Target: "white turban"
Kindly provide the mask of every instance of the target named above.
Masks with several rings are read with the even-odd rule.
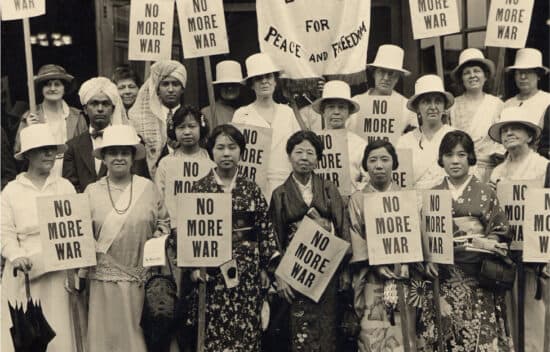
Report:
[[[127,124],[127,119],[124,112],[123,104],[116,86],[112,81],[105,77],[96,77],[88,80],[83,83],[80,88],[79,93],[80,100],[82,105],[86,105],[92,97],[98,94],[105,94],[112,102],[115,108],[112,117],[112,124]]]

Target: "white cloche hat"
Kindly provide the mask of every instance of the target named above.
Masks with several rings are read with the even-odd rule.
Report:
[[[378,67],[392,70],[397,71],[407,76],[411,73],[409,71],[403,68],[404,53],[403,49],[398,46],[390,44],[384,44],[379,47],[374,62],[367,64],[367,68],[370,67]]]
[[[547,74],[550,70],[546,67],[542,65],[542,56],[541,52],[537,49],[531,48],[524,48],[517,51],[516,53],[514,65],[505,68],[506,72],[516,69],[538,69],[542,70],[544,74]]]
[[[93,150],[93,156],[98,159],[102,159],[101,151],[103,148],[115,146],[130,146],[134,147],[136,151],[135,156],[135,160],[143,159],[145,156],[145,148],[143,144],[141,144],[140,139],[137,134],[135,129],[129,125],[122,125],[111,125],[105,128],[104,130],[102,143]]]
[[[14,155],[15,159],[20,160],[24,159],[24,154],[30,150],[48,146],[53,146],[57,148],[57,154],[61,154],[65,152],[68,147],[64,144],[57,143],[48,125],[44,123],[40,123],[31,125],[30,125],[22,129],[20,133],[21,146],[21,150]]]
[[[226,60],[219,62],[216,66],[216,81],[212,82],[212,84],[229,84],[233,83],[242,84],[243,78],[239,62],[232,60]]]
[[[415,94],[408,100],[407,104],[407,108],[412,111],[417,111],[417,101],[419,97],[425,94],[430,93],[440,93],[444,95],[446,101],[445,105],[445,109],[450,108],[454,103],[454,98],[452,94],[446,91],[445,91],[442,80],[439,76],[433,74],[429,74],[421,77],[416,81],[415,86]]]
[[[282,70],[276,66],[269,55],[262,53],[258,53],[250,56],[246,59],[245,63],[248,76],[247,75],[246,80],[256,76],[260,76],[265,74],[279,72]]]
[[[331,99],[336,99],[343,100],[347,102],[351,105],[349,113],[352,114],[359,110],[359,104],[351,99],[351,93],[350,86],[346,82],[338,80],[333,80],[326,83],[323,88],[322,97],[314,101],[311,106],[314,111],[321,114],[321,105],[324,100]]]

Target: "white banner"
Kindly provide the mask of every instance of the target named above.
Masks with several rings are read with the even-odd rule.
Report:
[[[521,48],[525,47],[527,37],[531,21],[534,0],[491,0],[491,5],[488,18],[485,46],[517,48]]]
[[[411,19],[413,31],[413,36],[415,40],[452,34],[460,31],[458,12],[456,0],[409,0]]]
[[[34,17],[44,15],[46,11],[45,6],[45,0],[1,0],[0,4],[1,8],[1,16],[3,21],[13,20]]]

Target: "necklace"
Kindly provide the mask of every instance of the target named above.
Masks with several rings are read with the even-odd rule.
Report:
[[[106,177],[108,189],[108,192],[111,204],[116,213],[120,215],[125,214],[128,210],[132,202],[133,192],[133,175],[131,176],[130,187],[130,198],[128,204],[125,209],[121,210],[117,209],[113,200],[110,187],[109,177]]]

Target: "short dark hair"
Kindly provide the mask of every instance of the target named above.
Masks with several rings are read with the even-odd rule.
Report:
[[[135,157],[137,152],[136,147],[128,145],[129,146],[111,146],[105,147],[100,150],[101,158],[103,160],[107,151],[107,150],[112,149],[124,147],[128,147],[131,148],[132,152],[132,159],[135,160]]]
[[[397,153],[392,143],[386,140],[382,139],[377,139],[372,142],[368,143],[364,151],[362,162],[362,166],[364,170],[367,170],[367,164],[368,158],[371,152],[377,149],[381,148],[385,148],[392,158],[392,170],[396,170],[399,165]]]
[[[286,151],[289,157],[292,152],[295,146],[301,143],[305,140],[309,141],[313,146],[316,152],[317,159],[321,160],[324,147],[323,143],[321,139],[318,135],[311,131],[300,131],[296,132],[292,135],[290,137],[287,142],[286,147]]]
[[[63,96],[65,96],[71,92],[75,86],[73,83],[74,81],[69,82],[63,79],[55,78],[51,79],[48,79],[40,82],[36,84],[35,94],[37,95],[39,99],[44,99],[43,90],[44,86],[48,84],[49,82],[54,80],[58,80],[63,84],[64,88],[64,92]]]
[[[200,136],[199,137],[199,142],[204,146],[204,141],[208,138],[209,130],[209,125],[207,120],[198,108],[190,105],[182,105],[175,111],[172,117],[172,121],[167,123],[167,135],[171,140],[176,140],[176,136],[175,131],[178,126],[185,121],[185,117],[189,116],[193,117],[199,125]]]
[[[138,74],[130,67],[127,65],[123,65],[115,68],[111,79],[116,85],[119,81],[126,79],[130,79],[134,81],[139,88],[142,84],[142,81]]]
[[[233,140],[239,146],[240,150],[240,155],[242,156],[245,150],[246,146],[246,141],[244,136],[240,130],[234,126],[230,124],[223,124],[215,127],[208,138],[206,145],[206,148],[211,159],[214,160],[212,152],[218,136],[222,134],[227,136]]]
[[[278,81],[280,76],[280,72],[271,72],[269,73],[268,73],[261,75],[254,76],[246,79],[246,86],[251,89],[252,86],[252,82],[259,77],[265,76],[266,75],[273,74],[276,81]]]
[[[324,113],[324,110],[326,106],[329,102],[334,102],[341,101],[346,103],[348,107],[348,113],[350,113],[353,109],[353,105],[348,101],[344,99],[336,98],[327,98],[329,99],[322,100],[320,104],[320,109],[321,113]]]
[[[474,143],[472,139],[469,134],[463,131],[459,130],[454,130],[446,133],[441,142],[439,148],[438,165],[443,168],[443,162],[442,158],[444,154],[450,153],[457,145],[461,145],[468,154],[468,163],[471,167],[476,164],[477,160],[474,147]]]

